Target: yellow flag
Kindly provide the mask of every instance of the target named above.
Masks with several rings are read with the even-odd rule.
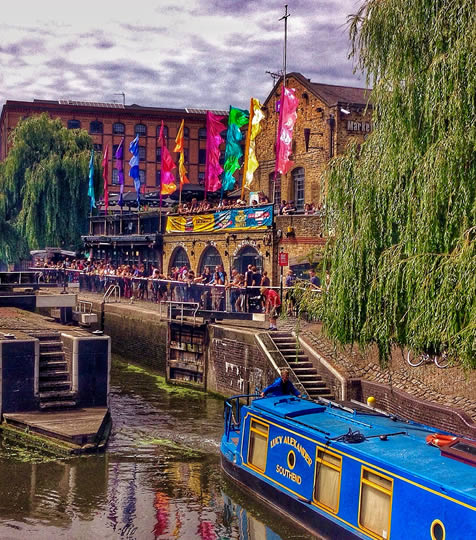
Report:
[[[244,187],[249,190],[251,189],[251,185],[253,181],[253,176],[255,171],[259,165],[255,152],[256,136],[260,133],[261,129],[260,123],[264,117],[264,114],[261,109],[262,106],[257,98],[252,98],[253,108],[252,106],[251,126],[247,164],[247,167]]]
[[[190,182],[187,176],[187,171],[184,164],[184,154],[183,149],[180,154],[179,161],[179,168],[180,186],[181,186],[186,183],[190,183]]]
[[[182,120],[179,130],[176,137],[175,142],[174,152],[183,152],[184,136],[184,120]]]

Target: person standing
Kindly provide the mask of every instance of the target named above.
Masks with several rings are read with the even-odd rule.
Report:
[[[260,291],[262,295],[264,301],[265,313],[269,315],[269,319],[270,323],[269,330],[276,331],[277,329],[277,318],[278,318],[281,305],[281,301],[279,295],[275,290],[265,287],[261,287]]]
[[[289,369],[281,369],[281,375],[275,381],[264,389],[263,390],[260,395],[261,397],[265,397],[268,393],[275,397],[278,396],[294,394],[297,397],[301,397],[300,393],[289,379]]]
[[[312,268],[310,271],[309,269],[310,283],[313,288],[314,288],[318,290],[321,290],[321,283],[319,278],[316,274],[316,273]]]

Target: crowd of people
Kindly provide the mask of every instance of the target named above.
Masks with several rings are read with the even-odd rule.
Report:
[[[206,266],[201,273],[196,273],[187,266],[172,267],[169,274],[165,274],[155,267],[148,271],[143,263],[129,265],[125,264],[117,265],[103,260],[71,259],[67,258],[56,263],[49,261],[35,261],[35,267],[39,269],[39,277],[42,281],[71,282],[78,282],[81,289],[97,293],[104,294],[110,285],[117,285],[120,289],[121,297],[131,300],[144,300],[158,303],[167,301],[190,302],[196,303],[203,309],[216,311],[249,312],[264,312],[269,316],[270,330],[276,330],[281,304],[280,294],[272,288],[268,273],[250,264],[243,274],[233,267],[229,277],[222,264],[213,267]],[[292,269],[288,269],[284,283],[288,312],[292,313],[292,296],[289,291],[296,284],[296,277]],[[321,291],[321,283],[314,270],[309,270],[309,286]],[[42,273],[40,269],[50,270]]]
[[[195,198],[192,199],[188,204],[187,202],[179,204],[177,208],[177,213],[182,214],[192,214],[221,211],[231,209],[241,208],[249,206],[246,201],[239,199],[236,200],[224,198],[217,203],[206,200],[199,201]],[[269,198],[262,192],[258,192],[258,199],[253,199],[251,202],[251,207],[257,206],[270,203]]]
[[[321,204],[317,205],[311,202],[312,203],[305,203],[303,211],[304,215],[317,215],[322,216],[325,212],[325,205]],[[279,215],[289,215],[293,214],[298,213],[297,207],[294,201],[287,202],[283,200],[280,205],[279,210]]]

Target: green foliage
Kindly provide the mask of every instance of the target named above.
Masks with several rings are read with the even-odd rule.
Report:
[[[341,343],[378,344],[382,363],[388,359],[393,344],[409,347],[415,351],[448,351],[450,357],[468,367],[476,367],[476,26],[474,0],[385,0],[367,0],[357,15],[352,17],[350,28],[353,50],[374,89],[372,94],[374,130],[359,150],[355,147],[332,163],[328,176],[328,227],[333,236],[327,247],[325,265],[332,270],[332,281],[324,300],[323,322],[329,335]]]
[[[0,170],[0,191],[4,197],[0,204],[0,258],[12,262],[25,255],[25,251],[50,246],[76,248],[80,247],[80,235],[87,231],[87,216],[89,209],[88,188],[89,162],[92,140],[84,130],[69,130],[64,127],[59,119],[51,120],[47,114],[26,118],[17,125],[11,136],[12,147]],[[95,179],[97,198],[100,193],[100,155],[95,156]],[[12,242],[22,246],[21,250],[11,250]]]

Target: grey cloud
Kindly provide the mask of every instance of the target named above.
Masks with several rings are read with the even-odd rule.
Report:
[[[0,52],[8,55],[17,56],[35,54],[44,50],[44,44],[43,40],[27,38],[17,42],[13,43],[8,43],[4,45],[0,45]]]

